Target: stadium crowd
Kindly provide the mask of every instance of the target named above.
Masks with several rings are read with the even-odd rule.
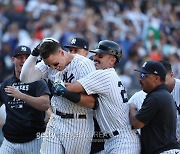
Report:
[[[33,49],[44,37],[52,37],[58,40],[61,44],[63,46],[69,43],[72,38],[77,37],[85,37],[89,42],[89,48],[93,49],[100,40],[112,40],[120,44],[123,49],[123,56],[120,62],[116,67],[116,69],[124,84],[127,89],[128,95],[130,96],[140,89],[139,81],[133,70],[138,68],[143,64],[145,60],[167,60],[171,63],[174,74],[174,77],[180,79],[180,2],[171,0],[99,0],[19,0],[0,0],[0,79],[0,83],[6,78],[13,73],[13,69],[14,67],[11,59],[14,49],[19,45],[25,45]]]

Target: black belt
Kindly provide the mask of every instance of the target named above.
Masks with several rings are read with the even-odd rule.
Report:
[[[119,135],[119,133],[116,129],[116,131],[113,131],[112,134],[106,133],[104,136],[105,139],[109,139],[114,136]]]
[[[69,119],[75,119],[73,118],[82,119],[86,119],[86,115],[80,114],[78,116],[78,113],[76,117],[75,114],[71,114],[63,113],[59,111],[56,110],[56,115],[58,115],[62,117],[60,118]]]

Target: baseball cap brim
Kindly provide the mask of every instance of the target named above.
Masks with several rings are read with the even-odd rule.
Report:
[[[14,54],[13,57],[15,57],[21,55],[30,55],[30,53],[17,53],[19,54]]]
[[[134,69],[134,71],[135,71],[146,74],[150,74],[151,73],[143,69]]]
[[[75,48],[82,49],[80,47],[71,45],[67,45],[63,47],[68,48]]]

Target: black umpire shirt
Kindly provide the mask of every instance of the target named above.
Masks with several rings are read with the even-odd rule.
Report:
[[[5,125],[3,127],[3,132],[4,136],[8,141],[16,143],[22,143],[30,141],[36,138],[36,133],[45,131],[45,125],[44,121],[45,113],[44,111],[40,111],[32,107],[25,102],[19,99],[13,98],[15,97],[8,96],[4,89],[6,86],[10,86],[14,85],[17,88],[22,92],[26,94],[31,96],[38,97],[44,94],[50,94],[50,92],[46,83],[44,80],[40,80],[32,83],[21,83],[20,80],[13,76],[3,82],[0,88],[0,101],[5,104],[6,108],[6,115],[7,113]]]
[[[155,89],[147,95],[143,103],[142,107],[136,115],[136,118],[140,121],[144,123],[145,125],[141,130],[141,142],[142,154],[153,154],[162,152],[167,150],[174,149],[179,149],[179,145],[176,139],[176,113],[177,113],[175,104],[174,100],[172,96],[167,90],[167,85],[163,84],[162,84]]]

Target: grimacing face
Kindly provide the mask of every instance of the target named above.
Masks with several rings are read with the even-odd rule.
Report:
[[[47,65],[53,69],[55,69],[59,71],[62,71],[65,67],[66,65],[64,57],[64,52],[60,51],[58,51],[54,53],[49,56],[48,58],[42,60],[45,62],[46,66]]]

